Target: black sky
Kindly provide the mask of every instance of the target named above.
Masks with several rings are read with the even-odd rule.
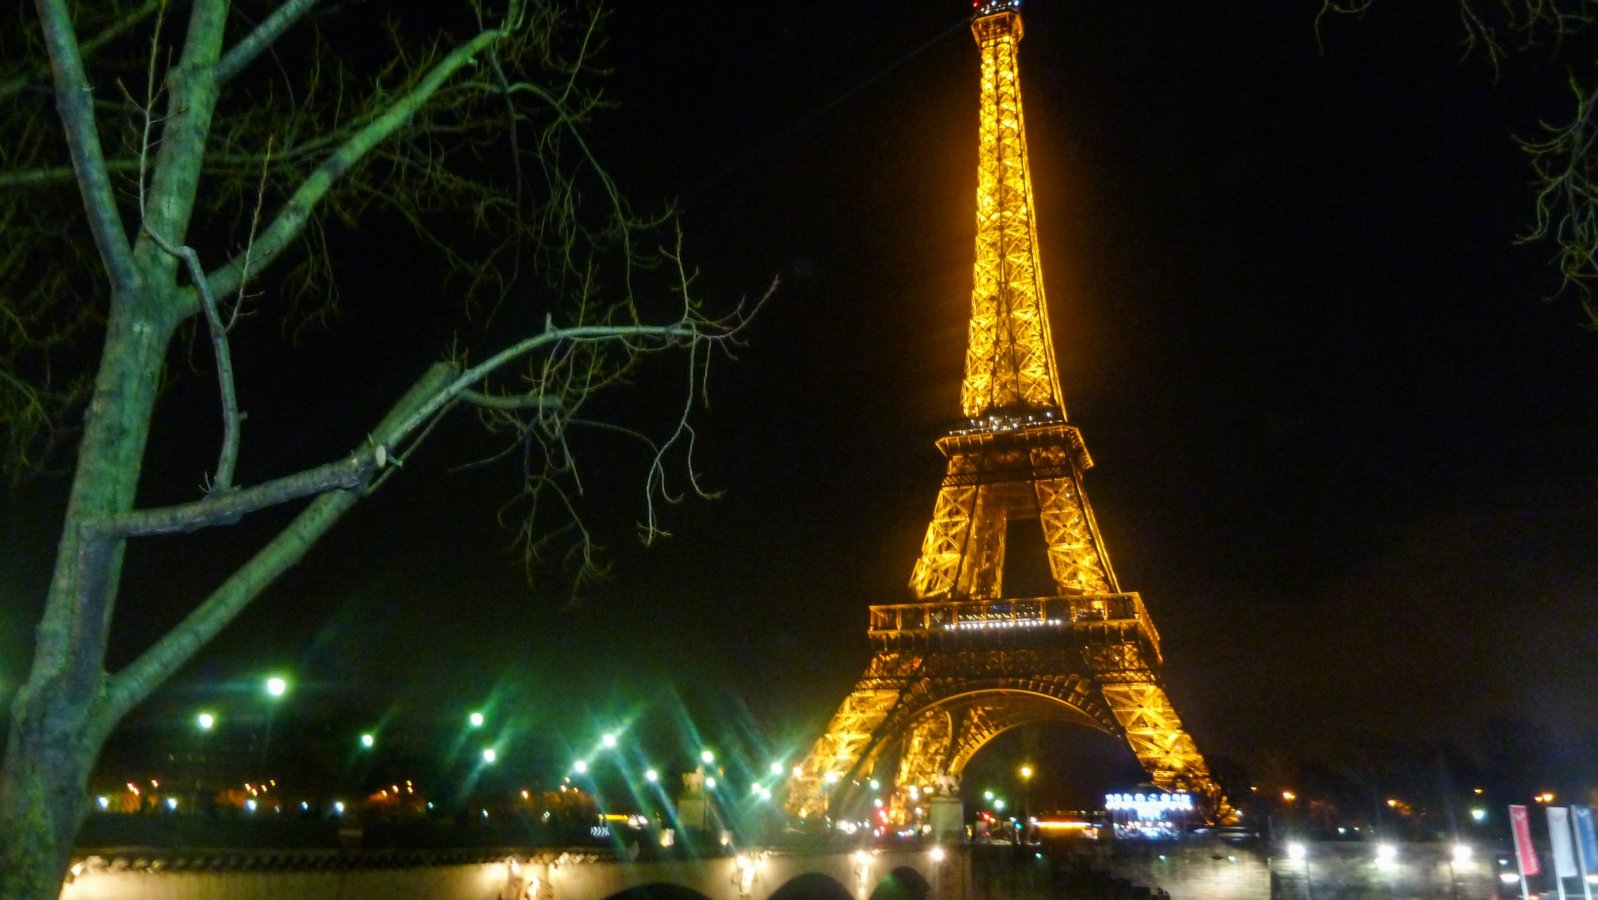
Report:
[[[1381,3],[1363,20],[1334,19],[1315,37],[1315,3],[1032,2],[1020,58],[1043,263],[1068,409],[1096,459],[1087,486],[1123,587],[1141,592],[1165,640],[1168,690],[1202,749],[1250,763],[1271,752],[1310,752],[1362,733],[1473,744],[1490,718],[1521,715],[1572,743],[1598,741],[1598,712],[1588,686],[1598,642],[1588,607],[1598,590],[1598,479],[1593,470],[1598,336],[1578,330],[1574,303],[1539,301],[1553,286],[1546,245],[1513,245],[1532,217],[1525,159],[1511,137],[1562,113],[1561,77],[1522,59],[1495,82],[1485,63],[1461,59],[1456,20],[1444,4]],[[492,521],[510,474],[443,472],[468,454],[444,444],[360,511],[143,713],[152,716],[279,666],[337,705],[440,720],[492,696],[522,711],[536,740],[682,699],[708,729],[738,707],[776,739],[807,741],[842,698],[866,661],[865,606],[904,598],[943,465],[931,442],[957,416],[974,214],[977,58],[959,1],[910,3],[638,3],[616,10],[606,57],[616,101],[597,138],[636,197],[677,198],[705,297],[729,300],[783,279],[739,363],[717,369],[699,469],[726,497],[669,510],[674,539],[645,553],[625,542],[636,509],[619,505],[643,472],[601,470],[592,480],[618,520],[615,579],[574,607],[547,585],[530,596]],[[437,346],[412,317],[395,316],[264,356],[251,419],[315,431],[333,408],[304,397],[353,398],[366,421],[421,358],[386,368],[398,346]],[[23,669],[29,614],[45,575],[50,483],[25,488],[0,518],[6,617],[0,685],[9,691]],[[173,614],[173,598],[215,579],[225,534],[183,558],[139,551],[123,607],[122,658]],[[195,473],[211,453],[210,410],[164,421],[171,447],[195,429]],[[318,366],[333,347],[370,361],[359,376]]]

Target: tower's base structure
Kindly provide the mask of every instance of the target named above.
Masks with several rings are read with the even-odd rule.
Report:
[[[1067,421],[1059,387],[1036,247],[1016,56],[1022,31],[1018,0],[979,0],[972,27],[983,59],[976,255],[971,325],[961,402],[967,422],[936,442],[948,465],[911,583],[916,602],[870,606],[869,634],[874,652],[868,666],[798,770],[788,797],[788,809],[801,818],[858,817],[869,802],[863,786],[880,773],[890,776],[884,815],[900,822],[956,790],[958,778],[977,751],[1005,730],[1054,721],[1086,726],[1123,739],[1158,789],[1191,793],[1208,819],[1225,820],[1231,810],[1173,707],[1160,678],[1161,640],[1139,594],[1121,591],[1081,483],[1092,463],[1078,429]],[[1045,597],[1012,597],[1004,591],[1004,567],[1011,521],[1036,520],[1055,592]]]

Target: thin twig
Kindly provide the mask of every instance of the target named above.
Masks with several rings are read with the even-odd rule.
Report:
[[[215,299],[211,291],[196,251],[188,246],[174,246],[149,229],[145,231],[160,248],[184,262],[202,300],[202,306],[209,330],[215,358],[218,379],[223,422],[223,439],[215,475],[210,487],[214,491],[226,492],[232,489],[232,481],[240,446],[240,431],[241,417],[238,410],[227,330],[223,325]]]

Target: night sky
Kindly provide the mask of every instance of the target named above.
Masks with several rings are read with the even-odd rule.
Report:
[[[1165,641],[1167,690],[1202,750],[1258,767],[1271,754],[1315,754],[1373,736],[1479,745],[1489,722],[1511,718],[1543,727],[1567,749],[1598,744],[1598,709],[1589,686],[1598,636],[1588,605],[1598,593],[1597,335],[1581,330],[1575,301],[1542,302],[1554,285],[1547,244],[1514,245],[1533,217],[1525,158],[1512,138],[1565,113],[1561,73],[1522,57],[1496,81],[1485,62],[1462,58],[1450,4],[1381,3],[1365,18],[1314,23],[1318,0],[1221,4],[1036,0],[1025,5],[1021,66],[1043,267],[1067,406],[1097,464],[1086,485],[1123,588],[1140,591]],[[761,732],[782,748],[808,745],[867,662],[866,605],[902,601],[944,465],[931,442],[956,419],[969,293],[976,156],[977,53],[958,0],[907,3],[624,3],[604,55],[614,100],[595,140],[637,200],[677,200],[704,298],[725,304],[782,280],[736,363],[715,368],[696,470],[724,497],[668,509],[672,539],[644,552],[629,539],[644,473],[639,460],[596,448],[587,478],[613,548],[614,578],[572,603],[553,575],[528,588],[494,513],[515,482],[510,470],[446,471],[481,454],[468,440],[438,440],[134,718],[145,723],[238,693],[275,668],[296,673],[296,702],[353,720],[383,716],[422,732],[482,703],[515,714],[527,743],[556,747],[630,716],[664,734],[684,714],[707,736]],[[375,294],[339,329],[245,355],[246,477],[266,477],[342,453],[447,336],[403,311],[417,289],[373,275],[396,263],[367,243],[345,295]],[[0,690],[9,693],[24,670],[30,624],[46,576],[60,482],[46,478],[8,494],[0,520]],[[239,535],[221,532],[172,548],[135,547],[113,657],[120,664],[222,574]],[[168,475],[149,495],[192,489],[215,452],[215,417],[205,385],[176,395],[156,434]],[[674,396],[644,385],[625,402],[659,406]]]

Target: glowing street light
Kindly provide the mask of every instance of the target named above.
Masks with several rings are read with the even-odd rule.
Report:
[[[369,732],[360,735],[359,742],[362,748],[367,749],[372,749],[375,745],[375,735]]]
[[[784,766],[782,762],[772,762],[769,767],[770,774],[774,776],[779,776],[783,774]]]
[[[700,759],[702,763],[709,765],[713,763],[715,759],[715,754],[710,749],[705,749],[700,754]]]
[[[483,727],[485,720],[484,714],[480,711],[472,711],[468,716],[468,723],[471,728],[476,729]]]
[[[216,718],[211,712],[201,712],[196,717],[196,724],[200,731],[207,732],[212,730],[216,723]]]
[[[587,773],[589,769],[589,763],[585,760],[577,760],[573,765],[573,771],[577,774],[582,775]]]
[[[605,733],[602,738],[602,746],[607,749],[614,749],[618,744],[618,737],[613,733]]]
[[[264,688],[267,695],[275,699],[283,697],[286,693],[288,689],[288,682],[284,677],[278,676],[271,676],[266,679],[264,683]]]
[[[483,749],[481,756],[484,762],[488,764],[494,764],[497,760],[497,752],[493,747]]]
[[[651,768],[644,772],[644,777],[646,781],[652,784],[658,783],[659,779],[659,772],[655,769]]]

